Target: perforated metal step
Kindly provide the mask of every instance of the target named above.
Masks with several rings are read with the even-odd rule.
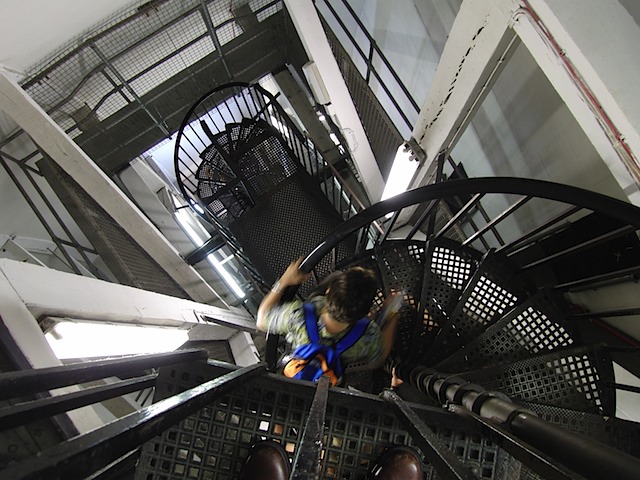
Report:
[[[441,371],[456,373],[491,365],[509,363],[560,348],[580,344],[578,333],[565,319],[568,313],[561,299],[551,291],[540,291],[533,295],[469,343],[438,364],[436,368]]]
[[[457,304],[451,313],[447,324],[443,326],[426,354],[424,361],[425,366],[435,364],[453,353],[464,345],[472,340],[524,299],[526,294],[525,279],[519,278],[517,273],[504,256],[489,252],[482,260],[476,271],[467,284]]]
[[[505,394],[515,400],[529,401],[602,415],[613,415],[615,411],[615,390],[606,386],[614,380],[611,360],[607,351],[597,346],[579,346],[559,350],[509,364],[493,366],[461,374],[465,379],[479,384],[488,390],[496,390]]]

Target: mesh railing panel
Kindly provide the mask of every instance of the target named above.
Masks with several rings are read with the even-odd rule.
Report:
[[[127,285],[180,298],[191,298],[173,279],[166,271],[115,222],[94,199],[52,161],[41,160],[38,164],[42,173],[74,219],[111,271],[121,283]]]
[[[323,20],[324,29],[331,48],[353,101],[375,157],[384,176],[389,172],[398,148],[404,140],[373,92],[344,49],[335,35]]]

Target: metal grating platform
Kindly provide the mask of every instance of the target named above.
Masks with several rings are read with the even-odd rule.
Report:
[[[255,379],[173,427],[143,446],[135,477],[138,480],[199,479],[236,479],[252,443],[261,439],[274,440],[282,444],[292,460],[302,434],[315,389],[313,385],[271,375]],[[391,444],[413,445],[410,436],[404,431],[387,403],[374,396],[333,388],[329,393],[325,430],[322,474],[323,479],[364,479],[372,461]],[[481,478],[500,478],[495,473],[504,471],[502,464],[511,459],[508,455],[458,418],[439,409],[417,406],[416,411],[452,451]],[[161,370],[157,390],[157,399],[164,398],[228,371],[232,368],[219,364],[215,366],[181,367]],[[438,478],[431,466],[425,464],[425,480]]]

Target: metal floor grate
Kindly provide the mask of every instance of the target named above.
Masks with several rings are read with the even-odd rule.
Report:
[[[138,480],[199,479],[236,479],[253,442],[263,439],[275,440],[283,445],[292,460],[297,444],[301,438],[315,389],[311,384],[297,382],[272,375],[266,378],[256,378],[171,428],[143,446],[135,477]],[[413,445],[411,437],[401,426],[387,403],[373,396],[336,389],[330,391],[326,419],[321,479],[364,479],[372,462],[388,447],[394,444]],[[453,452],[481,478],[496,478],[495,473],[502,470],[500,464],[508,459],[508,455],[458,418],[439,409],[418,406],[417,412]],[[161,369],[156,396],[161,399],[226,372],[232,367],[215,366],[184,367]],[[425,479],[438,478],[430,466],[425,464]]]

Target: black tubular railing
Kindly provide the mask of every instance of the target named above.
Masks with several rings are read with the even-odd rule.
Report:
[[[234,177],[233,182],[218,190],[222,195],[229,194],[237,195],[238,190],[246,192],[245,203],[229,208],[217,209],[211,205],[219,197],[203,198],[199,191],[198,171],[205,162],[200,155],[214,143],[214,138],[228,130],[228,126],[249,125],[257,121],[263,122],[279,140],[283,148],[287,150],[290,160],[298,164],[317,181],[323,193],[343,219],[350,218],[365,208],[367,201],[358,197],[332,163],[327,161],[311,139],[302,134],[293,121],[278,102],[276,97],[259,85],[240,82],[234,82],[217,87],[201,97],[189,110],[183,120],[177,135],[174,153],[174,166],[180,190],[189,205],[215,227],[222,239],[238,258],[240,263],[248,273],[248,277],[262,290],[266,286],[229,229],[229,223],[249,210],[263,192],[257,192],[242,178],[247,175],[238,171],[229,171],[229,178]],[[244,145],[231,145],[229,149],[238,148],[247,151],[255,146],[251,142],[257,143],[256,137],[250,136]],[[375,222],[366,240],[369,244],[383,229]],[[344,158],[351,160],[345,145],[336,145]],[[237,168],[234,160],[226,159],[230,169]],[[273,152],[262,152],[267,156]]]
[[[544,421],[500,393],[485,391],[481,386],[470,383],[463,378],[441,373],[425,367],[399,364],[396,368],[396,374],[419,391],[431,397],[454,413],[471,418],[483,426],[496,442],[525,464],[548,479],[564,479],[575,478],[566,468],[588,479],[616,478],[630,480],[640,478],[640,459],[603,444]]]
[[[103,426],[45,450],[38,455],[10,465],[0,471],[0,480],[31,479],[56,479],[87,478],[105,468],[109,470],[117,467],[119,461],[128,462],[131,455],[142,444],[206,406],[219,397],[254,377],[266,371],[263,364],[257,364],[238,369],[113,421]],[[207,358],[206,350],[177,352],[164,355],[149,355],[138,358],[132,357],[134,368],[167,365],[197,359],[202,360]],[[118,363],[113,370],[107,363],[100,373],[87,373],[83,379],[109,372],[133,371]],[[39,376],[39,371],[33,371],[30,376]],[[84,371],[90,372],[91,364]]]
[[[73,433],[73,437],[60,444],[44,449],[38,455],[0,466],[0,479],[54,479],[87,478],[104,469],[112,474],[120,469],[131,471],[134,467],[137,450],[141,444],[162,432],[248,379],[265,371],[262,363],[246,368],[241,368],[162,401],[141,409],[83,434]],[[181,350],[167,353],[130,356],[37,369],[29,369],[0,373],[0,398],[3,402],[0,412],[0,431],[10,430],[31,424],[36,421],[67,413],[81,407],[86,407],[130,393],[147,391],[155,386],[158,368],[182,364],[207,363],[208,353],[204,350]],[[107,378],[120,378],[103,386],[82,388],[70,393],[49,395],[48,391],[63,387],[76,386]]]
[[[576,187],[538,180],[509,177],[493,177],[446,181],[418,188],[378,203],[349,219],[324,239],[303,261],[301,268],[310,272],[318,262],[349,237],[364,239],[357,244],[356,255],[373,246],[365,240],[375,236],[379,239],[400,238],[392,232],[398,211],[421,204],[428,210],[427,214],[419,216],[419,222],[413,225],[407,238],[415,237],[432,219],[436,218],[435,236],[444,236],[449,231],[455,239],[487,252],[486,246],[498,248],[508,254],[512,254],[532,245],[556,231],[570,227],[570,220],[578,218],[586,212],[597,212],[625,225],[625,232],[640,229],[640,208],[619,200]],[[500,207],[493,219],[472,229],[464,217],[454,215],[456,222],[451,222],[452,218],[445,206],[447,199],[464,198],[478,198],[484,196],[487,207],[491,204],[490,200],[494,197],[501,206],[511,197],[516,195],[516,200],[506,208]],[[530,208],[535,209],[534,201],[542,202],[549,213],[528,231],[517,231],[518,220],[526,219],[524,215],[532,213],[523,211],[525,200]],[[383,235],[376,234],[371,226],[374,221],[384,224],[386,230]],[[505,243],[504,247],[497,242],[493,230],[498,230]],[[610,272],[607,277],[614,277],[616,272]],[[625,269],[621,274],[629,274]],[[581,239],[575,243],[584,243]]]
[[[407,115],[406,110],[412,110],[415,116],[419,113],[420,107],[400,78],[395,70],[363,23],[346,0],[341,0],[342,8],[338,13],[332,3],[326,0],[316,0],[316,9],[321,5],[325,8],[320,10],[328,12],[325,18],[329,24],[338,26],[341,32],[355,49],[355,53],[366,66],[363,76],[369,85],[373,76],[404,124],[402,128],[410,132],[413,128],[413,123]],[[356,23],[358,31],[362,33],[366,40],[366,46],[361,46],[354,36],[354,32],[344,23],[343,18],[349,18]],[[402,107],[397,97],[402,97],[404,101]],[[381,75],[392,77],[383,79]]]
[[[176,174],[181,191],[191,204],[198,204],[201,200],[198,195],[196,174],[203,161],[199,154],[213,143],[209,137],[225,131],[228,124],[239,124],[245,121],[263,121],[275,130],[293,158],[312,176],[316,178],[324,193],[344,219],[351,217],[364,208],[365,202],[357,197],[331,163],[326,160],[310,138],[304,136],[279,104],[276,97],[259,85],[239,82],[234,82],[217,87],[201,97],[186,114],[178,132],[174,154],[174,162]],[[348,149],[343,144],[336,147],[348,158]],[[194,126],[194,122],[198,121],[204,132],[198,131]]]
[[[459,242],[485,252],[498,248],[508,256],[513,256],[557,234],[567,235],[575,223],[595,213],[613,219],[608,233],[595,232],[592,238],[571,238],[572,244],[564,244],[546,260],[544,251],[541,257],[522,263],[528,273],[555,260],[637,231],[640,227],[640,208],[619,200],[572,186],[537,180],[517,178],[475,178],[441,182],[412,190],[374,205],[346,221],[329,235],[305,258],[300,268],[309,273],[326,256],[335,257],[333,249],[352,236],[358,239],[366,237],[372,221],[385,222],[386,231],[377,238],[376,245],[395,239],[415,239],[420,233],[425,241],[439,237],[453,236]],[[575,478],[575,472],[585,478],[638,478],[640,474],[640,459],[542,420],[500,393],[488,392],[462,378],[452,377],[421,366],[405,364],[401,362],[395,369],[398,377],[459,415],[468,417],[478,424],[489,437],[523,463],[546,478],[559,479]],[[412,424],[409,410],[403,408],[402,400],[392,393],[385,392],[382,397],[394,404],[399,415],[404,418],[413,437],[422,442],[424,453],[430,452],[451,478],[463,478],[464,470],[456,473],[456,465],[447,465],[446,459],[437,457],[442,451],[429,445],[429,431]],[[604,275],[610,281],[627,281],[630,275],[639,274],[640,264],[599,275],[586,274],[572,283],[580,286],[600,284]],[[407,235],[396,234],[391,230],[403,209],[417,205],[423,208]],[[495,210],[494,214],[476,214],[472,225],[466,215],[481,197],[488,211]],[[640,305],[594,314],[598,316],[614,315],[629,316],[639,314]],[[365,242],[358,242],[357,256],[373,248]],[[567,291],[566,284],[552,282],[545,286]],[[446,206],[453,203],[463,207],[453,214]],[[634,391],[638,389],[613,384],[608,387]],[[523,219],[528,221],[528,230],[516,228]],[[538,224],[530,221],[532,210]]]

